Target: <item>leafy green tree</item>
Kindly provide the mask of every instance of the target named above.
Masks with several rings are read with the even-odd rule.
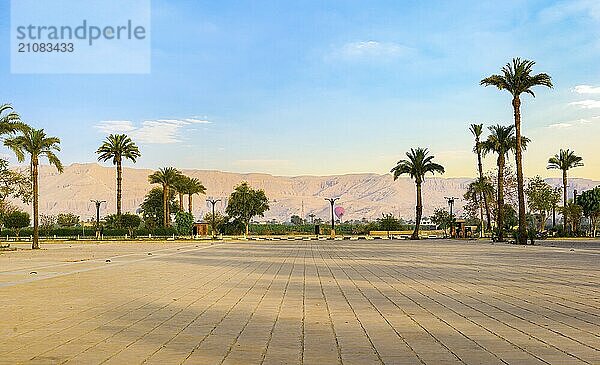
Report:
[[[498,228],[498,241],[502,242],[504,239],[503,229],[504,225],[503,219],[504,195],[504,175],[506,162],[506,158],[510,153],[515,151],[517,147],[517,140],[514,131],[514,126],[506,126],[496,125],[489,127],[490,133],[486,141],[482,142],[482,150],[484,154],[493,153],[497,154],[497,159],[498,175],[497,180],[498,184],[497,189],[497,209],[496,220]],[[521,137],[521,141],[518,145],[525,149],[530,139],[525,137]],[[525,244],[528,242],[525,240]]]
[[[159,184],[162,186],[163,196],[163,221],[162,223],[164,227],[170,227],[170,214],[172,211],[170,205],[166,203],[170,200],[168,198],[172,189],[171,189],[180,180],[182,175],[180,171],[175,168],[171,167],[166,167],[160,169],[149,176],[149,182],[152,184]]]
[[[123,213],[125,214],[118,215],[119,219],[119,223],[120,227],[128,229],[129,237],[134,238],[135,236],[135,230],[139,228],[142,222],[142,220],[138,215],[129,213]]]
[[[6,228],[13,229],[15,230],[17,239],[19,239],[20,229],[30,226],[30,216],[27,212],[19,211],[14,211],[4,216],[4,224]]]
[[[290,222],[295,225],[299,225],[303,224],[303,221],[301,217],[297,215],[292,215],[290,219]]]
[[[204,216],[203,218],[205,222],[209,222],[211,226],[211,232],[222,232],[222,229],[223,225],[227,223],[229,219],[228,217],[224,215],[217,211],[215,211],[214,222],[214,228],[213,225],[213,217],[212,212],[207,212]]]
[[[49,237],[50,233],[56,224],[57,220],[55,216],[51,215],[47,215],[41,214],[40,217],[40,230],[41,234],[47,236],[45,237]]]
[[[33,198],[33,238],[32,249],[39,249],[39,184],[38,177],[39,161],[41,157],[45,157],[51,165],[55,166],[59,173],[62,173],[63,167],[61,162],[55,153],[60,150],[60,139],[56,137],[50,137],[46,135],[43,129],[37,129],[27,128],[18,135],[5,140],[4,144],[14,152],[19,162],[23,162],[27,153],[30,157],[30,165],[32,170]]]
[[[545,182],[540,176],[537,176],[530,180],[525,191],[527,198],[528,205],[530,210],[537,213],[539,217],[540,231],[544,231],[548,214],[550,213],[557,202],[560,198],[560,192]]]
[[[80,218],[80,217],[72,213],[62,213],[57,216],[56,220],[57,224],[61,227],[73,227],[79,224]]]
[[[235,187],[228,200],[228,204],[226,209],[226,213],[235,220],[236,219],[244,223],[246,236],[249,232],[248,226],[253,217],[258,216],[263,217],[265,212],[269,209],[269,202],[263,190],[256,190],[250,187],[247,182],[243,182]]]
[[[106,162],[106,161],[111,160],[114,165],[116,165],[117,181],[116,212],[117,216],[121,214],[122,192],[122,165],[123,159],[128,159],[135,163],[136,161],[141,155],[140,151],[131,138],[124,134],[110,134],[95,153],[99,154],[98,160]]]
[[[164,222],[164,209],[163,192],[162,188],[155,187],[147,193],[143,202],[141,205],[141,209],[144,222],[147,228],[151,230],[159,226],[163,226]],[[179,208],[175,200],[175,192],[170,188],[167,199],[169,207],[169,211],[176,213]]]
[[[384,231],[397,231],[403,229],[403,224],[399,219],[395,218],[393,214],[389,213],[389,214],[382,213],[382,217],[377,219],[377,229]]]
[[[582,207],[583,214],[590,219],[590,228],[592,237],[595,237],[595,233],[597,229],[598,223],[600,216],[600,187],[596,187],[590,190],[584,191],[577,197],[577,204]]]
[[[103,218],[104,224],[106,228],[114,229],[121,228],[121,226],[120,215],[116,214],[112,214],[108,215]]]
[[[194,218],[191,213],[181,211],[177,213],[175,219],[177,232],[181,235],[191,235],[193,230]]]
[[[434,156],[429,154],[429,151],[425,148],[412,149],[406,153],[407,159],[400,160],[397,164],[391,171],[393,174],[395,181],[400,175],[407,174],[415,181],[416,187],[416,212],[415,227],[411,239],[415,240],[419,240],[419,228],[423,210],[421,188],[426,173],[436,174],[437,173],[443,174],[445,172],[443,166],[433,162]]]
[[[433,223],[440,228],[444,230],[444,234],[446,234],[446,232],[447,228],[451,226],[452,222],[452,219],[449,213],[446,209],[440,208],[438,208],[434,210],[433,214],[430,218]]]
[[[568,149],[566,150],[560,149],[559,153],[554,156],[549,158],[548,162],[547,169],[558,169],[562,170],[563,192],[563,211],[566,211],[568,201],[567,196],[568,177],[567,175],[569,170],[573,168],[583,166],[583,161],[582,157],[576,155],[575,152]],[[563,222],[565,233],[567,229],[567,217],[563,214]]]
[[[483,124],[471,124],[469,128],[475,139],[475,144],[473,148],[473,151],[477,156],[479,179],[479,186],[484,182],[484,177],[482,159],[483,154],[482,149],[482,143],[481,138],[483,131]],[[486,216],[486,226],[488,231],[491,230],[491,217],[489,205],[489,199],[490,195],[487,195],[491,192],[487,189],[478,189],[477,194],[480,194],[476,198],[479,202],[483,202],[483,207],[485,208]]]
[[[532,88],[536,86],[544,86],[550,88],[554,87],[550,77],[547,73],[532,74],[532,68],[536,62],[513,57],[512,63],[507,63],[502,69],[502,74],[495,74],[481,80],[480,84],[484,86],[494,86],[500,90],[506,90],[511,94],[514,117],[515,139],[516,143],[515,154],[517,174],[517,182],[519,213],[519,244],[527,244],[524,188],[524,183],[522,159],[523,143],[526,140],[522,138],[521,127],[521,111],[520,113],[521,102],[520,95],[525,93],[535,97]]]
[[[21,172],[9,169],[8,161],[0,158],[0,202],[4,202],[9,198],[20,198],[25,203],[29,203],[31,200],[32,192],[31,179],[29,175]]]

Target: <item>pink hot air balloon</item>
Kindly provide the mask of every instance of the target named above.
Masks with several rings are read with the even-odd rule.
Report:
[[[345,212],[345,209],[343,207],[339,206],[337,206],[336,208],[335,206],[334,212],[337,218],[340,219],[341,219]]]

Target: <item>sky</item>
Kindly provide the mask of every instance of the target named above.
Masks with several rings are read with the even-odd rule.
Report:
[[[555,88],[536,88],[536,97],[523,96],[523,134],[533,139],[525,155],[524,169],[526,176],[560,177],[560,172],[546,170],[547,159],[561,148],[570,148],[583,157],[585,166],[572,170],[570,175],[600,180],[600,155],[597,147],[600,123],[600,2],[592,0],[552,1],[274,1],[233,1],[151,0],[151,72],[144,74],[10,74],[10,2],[0,3],[0,103],[11,103],[26,122],[62,139],[60,157],[65,164],[97,161],[94,152],[108,133],[128,133],[139,146],[143,155],[134,166],[154,169],[165,166],[241,172],[261,172],[279,175],[320,175],[362,173],[387,173],[410,147],[426,147],[445,168],[447,177],[467,177],[476,175],[476,160],[471,150],[474,141],[467,128],[472,122],[487,125],[513,123],[509,93],[478,85],[482,78],[495,73],[515,56],[537,61],[533,71],[551,74]],[[494,169],[494,158],[486,157],[485,170]],[[0,155],[15,159],[2,147]]]

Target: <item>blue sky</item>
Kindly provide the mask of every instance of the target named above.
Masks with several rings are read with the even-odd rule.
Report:
[[[152,0],[152,73],[137,75],[20,75],[10,73],[9,36],[9,3],[0,2],[0,76],[0,103],[11,103],[26,121],[62,138],[62,159],[66,163],[95,161],[94,151],[108,132],[125,131],[140,145],[143,155],[136,166],[150,168],[165,166],[288,175],[334,174],[367,172],[386,173],[411,146],[428,146],[450,176],[473,176],[476,168],[468,126],[472,122],[488,124],[513,122],[509,94],[479,86],[479,79],[496,72],[514,56],[537,60],[535,71],[550,73],[556,86],[553,90],[538,89],[535,98],[524,96],[524,134],[534,140],[526,155],[525,174],[559,175],[545,170],[546,159],[560,148],[571,148],[584,157],[585,167],[573,171],[572,175],[600,179],[600,158],[596,145],[600,129],[600,3],[596,1],[418,1],[311,1],[281,2]],[[493,159],[486,160],[486,169],[493,169]]]

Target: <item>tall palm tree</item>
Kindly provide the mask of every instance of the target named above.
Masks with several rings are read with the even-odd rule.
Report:
[[[175,168],[171,167],[166,167],[160,169],[149,176],[149,182],[152,184],[161,184],[163,191],[163,226],[168,228],[170,221],[169,194],[170,189],[174,186],[181,177],[181,172]]]
[[[21,121],[19,115],[15,112],[10,104],[0,104],[0,136],[12,134],[25,129],[26,125]]]
[[[562,170],[563,190],[563,228],[566,233],[567,223],[567,214],[565,214],[568,202],[567,195],[568,176],[567,175],[568,170],[572,168],[583,166],[583,161],[582,157],[576,155],[575,152],[568,149],[566,150],[560,149],[559,153],[554,156],[549,158],[548,162],[547,169],[558,169]]]
[[[469,129],[475,138],[475,144],[473,150],[473,152],[477,154],[478,163],[479,181],[483,183],[484,179],[482,161],[482,155],[481,136],[483,132],[483,124],[471,124]],[[479,201],[483,201],[483,204],[485,208],[487,223],[486,227],[488,231],[491,229],[491,216],[488,201],[488,196],[486,191],[480,191]]]
[[[205,194],[206,190],[205,186],[196,178],[188,178],[187,184],[187,188],[186,192],[188,196],[188,212],[192,214],[192,207],[193,203],[192,198],[194,194]]]
[[[393,174],[395,181],[400,175],[407,174],[415,181],[416,187],[416,212],[415,227],[411,239],[418,240],[419,238],[419,230],[422,213],[422,203],[421,186],[426,173],[430,173],[435,174],[436,172],[442,174],[445,172],[444,167],[439,164],[432,162],[434,156],[429,154],[428,148],[411,148],[410,152],[405,153],[408,159],[401,159],[391,171]]]
[[[507,90],[512,96],[512,103],[514,115],[514,122],[516,142],[516,151],[515,155],[517,174],[517,183],[519,207],[519,243],[523,244],[527,244],[524,187],[524,183],[522,161],[522,151],[521,144],[522,140],[521,135],[521,117],[520,108],[521,104],[520,95],[526,93],[534,97],[536,96],[532,90],[533,86],[545,86],[549,88],[553,87],[551,78],[547,73],[532,74],[532,68],[535,62],[518,58],[513,58],[512,63],[507,63],[502,69],[502,74],[495,74],[481,80],[480,84],[484,86],[494,86],[501,90]]]
[[[131,138],[124,134],[110,134],[96,152],[99,156],[97,160],[105,162],[112,159],[113,164],[116,165],[117,175],[116,215],[121,215],[122,187],[122,165],[123,159],[128,159],[135,163],[137,158],[141,156],[139,149],[131,139]]]
[[[27,153],[30,158],[31,173],[33,185],[33,218],[34,224],[32,249],[39,249],[39,192],[38,173],[39,161],[41,157],[45,157],[51,165],[55,166],[58,171],[62,174],[63,168],[62,164],[55,152],[60,151],[60,139],[56,137],[50,137],[46,135],[43,129],[38,129],[26,128],[18,135],[5,140],[4,144],[14,152],[19,162],[24,162]]]
[[[517,140],[515,134],[515,126],[508,126],[497,125],[489,127],[490,133],[487,140],[483,141],[481,146],[483,155],[494,152],[497,156],[498,177],[497,198],[497,209],[496,220],[498,232],[497,237],[500,242],[504,241],[503,228],[504,192],[504,174],[506,162],[506,157],[511,153],[515,152],[517,148]],[[529,141],[527,137],[521,137],[520,148],[525,148]]]

